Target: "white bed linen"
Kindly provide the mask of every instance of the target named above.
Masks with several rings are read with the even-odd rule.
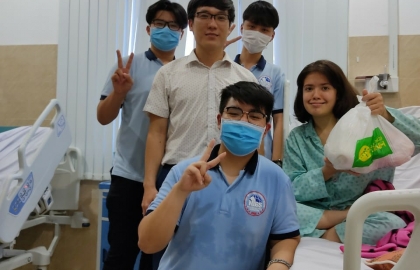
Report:
[[[339,270],[343,269],[343,254],[339,248],[341,244],[333,242],[323,239],[319,238],[303,237],[300,242],[298,246],[296,251],[293,265],[291,270]],[[360,270],[373,270],[367,266],[363,263],[363,259],[360,259]]]
[[[415,155],[417,156],[412,157],[409,161],[402,165],[396,168],[394,177],[394,181],[393,183],[396,189],[409,189],[420,188],[420,154]],[[420,120],[420,106],[412,106],[410,107],[406,107],[398,109],[405,114],[412,115]]]
[[[409,161],[402,165],[396,168],[394,177],[394,181],[393,183],[396,189],[420,189],[420,154],[415,155],[417,156],[412,157]]]
[[[29,132],[32,126],[23,126],[25,127],[20,127],[4,132],[0,133],[0,194],[2,193],[3,185],[9,175],[17,173],[19,169],[18,156],[18,150],[28,132]],[[51,128],[38,128],[29,143],[26,149],[26,156],[28,164],[32,164],[33,160],[36,155],[36,150],[41,147],[42,143],[48,136],[51,131]],[[16,185],[18,181],[14,180],[12,184],[8,190],[12,190]]]

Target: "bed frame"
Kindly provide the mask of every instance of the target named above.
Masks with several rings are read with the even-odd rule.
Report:
[[[0,269],[4,270],[17,268],[32,262],[38,269],[46,270],[60,236],[60,224],[67,224],[74,228],[89,227],[89,221],[83,217],[83,212],[74,212],[72,216],[64,216],[57,212],[51,211],[47,214],[28,219],[50,182],[57,189],[53,194],[57,199],[58,205],[52,209],[73,210],[77,209],[79,189],[81,161],[81,155],[78,149],[69,147],[72,140],[69,128],[58,101],[53,98],[38,118],[24,139],[18,150],[19,171],[12,175],[7,176],[5,183],[0,191],[0,260]],[[54,236],[48,249],[40,246],[30,250],[14,250],[15,239],[19,234],[20,230],[32,227],[44,223],[54,224],[55,228]],[[32,164],[28,163],[25,154],[29,141],[47,117],[55,109],[56,113],[49,126],[51,130],[35,153]],[[64,203],[60,197],[64,189],[70,192],[70,196],[66,196]],[[16,186],[10,189],[11,185],[14,180],[19,181]]]
[[[407,190],[377,191],[366,194],[358,199],[351,207],[347,216],[345,242],[346,246],[344,254],[344,270],[360,270],[360,259],[362,239],[363,224],[368,215],[380,211],[389,211],[408,210],[415,216],[415,226],[409,243],[406,250],[396,265],[391,269],[396,270],[405,270],[417,268],[418,262],[418,252],[420,249],[420,189],[409,189]]]

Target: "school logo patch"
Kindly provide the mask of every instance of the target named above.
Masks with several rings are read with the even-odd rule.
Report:
[[[272,86],[272,82],[271,78],[265,75],[263,76],[261,76],[258,80],[260,85],[264,87],[268,90],[270,91]]]
[[[259,192],[255,191],[252,191],[247,194],[246,195],[244,201],[244,206],[245,210],[249,215],[254,216],[258,216],[262,214],[265,211],[266,207],[266,200],[264,196]]]

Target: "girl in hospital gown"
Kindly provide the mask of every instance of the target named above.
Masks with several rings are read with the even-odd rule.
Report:
[[[363,193],[365,189],[371,181],[378,179],[392,182],[395,169],[391,167],[379,169],[367,174],[356,175],[348,171],[336,171],[328,160],[324,158],[324,145],[329,133],[339,118],[358,103],[355,92],[342,71],[337,65],[329,61],[321,60],[310,64],[302,70],[298,78],[298,91],[295,102],[295,113],[299,121],[306,123],[292,130],[286,141],[283,169],[289,176],[293,184],[294,192],[298,205],[297,211],[301,228],[300,232],[302,236],[317,237],[322,237],[333,241],[344,242],[345,228],[345,219],[349,208]],[[415,154],[420,151],[420,121],[412,116],[404,115],[400,111],[383,106],[382,97],[379,93],[368,94],[364,92],[364,97],[373,114],[379,114],[384,116],[398,129],[410,138],[416,146]],[[363,243],[373,245],[390,230],[400,228],[406,225],[402,219],[390,212],[379,212],[369,216],[364,223],[363,238]]]

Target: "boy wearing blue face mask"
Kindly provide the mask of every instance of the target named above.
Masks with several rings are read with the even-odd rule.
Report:
[[[198,269],[203,270],[262,269],[267,241],[271,248],[271,255],[267,270],[289,269],[293,263],[294,253],[300,239],[295,200],[290,180],[278,166],[257,153],[262,138],[270,128],[270,116],[273,105],[273,95],[257,83],[247,82],[238,82],[223,89],[217,117],[218,126],[221,130],[221,144],[214,147],[214,140],[211,141],[203,155],[182,161],[172,168],[155,199],[147,210],[147,215],[139,225],[139,247],[147,253],[159,251],[169,243],[168,247],[161,260],[159,269],[172,270],[181,270]]]
[[[258,80],[261,85],[265,87],[274,95],[273,122],[273,136],[270,131],[264,138],[264,155],[280,166],[282,166],[283,146],[283,97],[285,77],[280,68],[266,61],[262,54],[267,45],[272,41],[275,35],[275,30],[279,23],[279,16],[277,11],[272,4],[265,1],[255,1],[246,8],[243,14],[243,23],[241,27],[243,47],[241,53],[236,56],[235,61],[251,71]]]
[[[150,49],[144,53],[122,58],[120,52],[117,51],[118,62],[112,69],[102,92],[100,101],[97,110],[97,117],[99,122],[104,125],[111,123],[122,110],[121,123],[117,139],[116,149],[111,172],[111,184],[106,203],[109,217],[109,228],[108,239],[110,248],[104,263],[104,270],[115,269],[133,269],[139,250],[137,243],[137,227],[143,216],[141,207],[144,191],[143,186],[145,145],[149,123],[148,117],[142,111],[156,73],[163,65],[173,60],[176,47],[187,25],[187,15],[185,9],[180,5],[169,1],[161,0],[150,6],[147,11],[146,16],[147,26],[146,31],[150,36]],[[143,254],[141,258],[140,269],[151,269],[151,257]]]

